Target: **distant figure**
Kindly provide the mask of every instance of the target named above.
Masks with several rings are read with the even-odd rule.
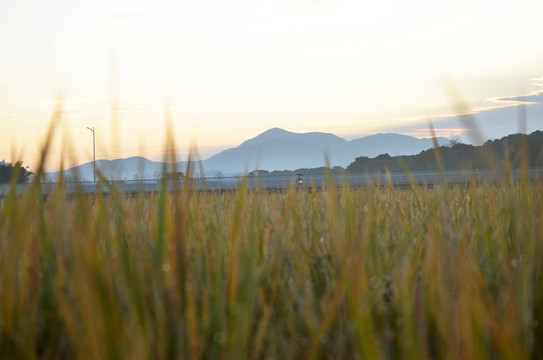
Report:
[[[301,186],[303,181],[302,180],[302,175],[300,174],[296,174],[298,175],[297,178],[296,182],[297,186]]]

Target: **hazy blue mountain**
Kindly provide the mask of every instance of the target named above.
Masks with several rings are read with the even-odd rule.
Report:
[[[433,140],[430,138],[426,138],[420,139],[410,136],[392,133],[380,133],[377,134],[349,141],[349,146],[350,150],[355,153],[364,153],[364,156],[373,157],[387,153],[392,156],[401,155],[414,155],[433,147]],[[447,138],[439,137],[437,139],[439,145],[443,145],[451,140]]]
[[[303,133],[294,133],[278,128],[273,128],[268,130],[257,136],[242,143],[239,147],[244,147],[255,146],[272,143],[275,141],[294,142],[299,142],[315,146],[319,146],[324,145],[323,150],[331,146],[342,146],[346,144],[346,140],[330,133],[315,132]]]
[[[108,160],[96,160],[97,171],[101,172],[105,178],[110,179],[117,180],[152,179],[155,177],[155,172],[161,173],[162,169],[163,163],[149,160],[143,157],[136,156],[124,159]],[[91,181],[93,178],[93,163],[89,162],[76,167],[65,170],[64,174],[68,179],[79,180],[86,180]],[[47,178],[52,181],[56,181],[60,172],[52,172],[47,174]]]
[[[346,167],[358,157],[362,156],[373,157],[386,153],[392,156],[399,155],[414,155],[433,146],[432,139],[419,139],[405,135],[393,134],[378,134],[349,141],[330,133],[315,132],[305,133],[295,133],[274,127],[255,137],[244,142],[239,146],[225,150],[203,161],[202,166],[208,176],[212,176],[220,172],[224,175],[244,174],[254,170],[293,170],[303,168],[315,168],[325,166],[327,157],[331,166],[337,166]],[[151,161],[141,157],[132,157],[127,159],[109,160],[97,160],[97,168],[109,179],[123,179],[132,180],[136,178],[153,179],[156,172],[162,172],[162,163]],[[65,171],[67,175],[75,179],[81,179],[92,180],[93,176],[92,162]],[[181,162],[177,164],[179,171],[185,171],[187,163]],[[58,177],[58,173],[49,173],[49,178],[53,180]],[[440,144],[446,143],[450,139],[438,138]],[[199,172],[199,167],[195,166],[196,172]]]
[[[227,173],[243,173],[257,169],[272,170],[292,170],[300,168],[306,168],[321,167],[326,165],[326,157],[328,158],[331,166],[339,166],[346,167],[356,158],[360,156],[374,157],[380,154],[388,153],[390,155],[414,155],[433,146],[432,139],[420,139],[409,136],[396,134],[378,134],[349,141],[332,134],[316,132],[308,133],[293,133],[277,128],[273,128],[252,139],[246,141],[237,147],[228,149],[205,160],[203,164],[206,171],[217,170]],[[438,138],[438,144],[444,144],[450,140],[445,138]]]

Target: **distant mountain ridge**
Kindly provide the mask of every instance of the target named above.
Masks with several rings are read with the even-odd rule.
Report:
[[[330,166],[346,167],[358,157],[362,156],[371,157],[386,153],[390,155],[414,155],[433,146],[432,139],[428,138],[420,139],[405,135],[390,133],[382,133],[348,141],[331,133],[318,132],[300,133],[291,132],[278,128],[272,128],[251,139],[245,141],[237,147],[227,149],[201,162],[203,168],[209,176],[219,173],[225,175],[244,174],[254,170],[292,170],[302,168],[315,168],[325,166],[327,158]],[[140,157],[132,157],[127,159],[107,160],[97,160],[96,167],[109,179],[152,179],[162,171],[163,164]],[[92,163],[87,163],[65,171],[68,176],[79,179],[93,179],[93,168]],[[180,162],[176,165],[180,171],[184,171],[186,167],[186,162]],[[447,143],[450,139],[444,138],[437,138],[439,145]],[[53,179],[58,178],[59,173],[49,173],[49,178]],[[170,164],[167,170],[171,171],[172,166]]]
[[[342,145],[348,142],[346,140],[330,133],[317,132],[299,133],[294,133],[278,128],[272,128],[251,139],[245,141],[238,147],[246,147],[256,145],[260,145],[278,140],[290,142],[301,142],[312,145],[317,144],[329,144]]]
[[[106,179],[119,180],[152,179],[158,173],[163,172],[163,163],[149,160],[140,156],[135,156],[130,158],[110,160],[96,160],[97,173],[99,171]],[[64,170],[64,176],[69,179],[78,180],[84,180],[89,181],[93,179],[94,171],[93,163],[89,162],[69,169]],[[46,174],[47,178],[54,181],[58,178],[60,172],[51,172]],[[171,165],[166,167],[169,172],[172,167]]]
[[[385,153],[392,155],[414,155],[433,146],[433,142],[431,138],[420,139],[405,135],[395,134],[390,133],[373,135],[349,141],[330,133],[315,132],[305,133],[294,133],[281,129],[273,128],[243,143],[237,147],[228,149],[204,161],[204,169],[209,170],[243,173],[254,170],[293,170],[299,168],[310,168],[326,166],[326,157],[329,161],[329,165],[346,167],[358,157],[363,156],[373,157]],[[444,138],[437,138],[439,145],[447,143],[450,139]]]

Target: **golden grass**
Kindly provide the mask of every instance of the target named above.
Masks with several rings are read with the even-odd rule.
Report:
[[[115,191],[107,196],[66,196],[63,185],[43,199],[37,186],[19,196],[14,192],[0,202],[0,358],[267,358],[412,358],[519,358],[542,357],[543,296],[542,279],[543,187],[525,182],[429,190],[417,188],[407,191],[373,187],[368,189],[332,188],[321,192],[289,191],[279,194],[241,189],[227,193],[195,192],[184,191],[131,198]]]

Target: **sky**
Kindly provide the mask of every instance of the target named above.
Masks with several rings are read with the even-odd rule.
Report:
[[[92,161],[92,133],[86,127],[95,127],[97,159],[125,158],[138,155],[160,161],[167,131],[175,140],[180,160],[195,145],[203,159],[274,127],[296,132],[323,131],[351,139],[381,132],[394,132],[429,138],[429,120],[439,136],[457,136],[466,141],[475,141],[469,129],[474,120],[484,138],[495,138],[522,131],[543,130],[543,28],[541,24],[542,0],[495,1],[462,0],[447,2],[420,0],[407,1],[315,0],[188,0],[120,1],[0,0],[0,157],[9,161],[21,160],[33,170],[57,103],[63,108],[47,165],[49,170],[57,170],[61,159],[69,165]]]

